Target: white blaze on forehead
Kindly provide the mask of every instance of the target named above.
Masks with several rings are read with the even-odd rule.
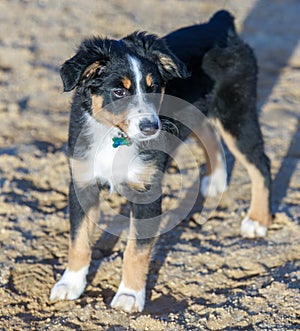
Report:
[[[137,58],[133,56],[127,55],[127,58],[129,63],[129,67],[132,73],[133,80],[135,84],[136,88],[134,92],[134,105],[131,109],[128,116],[129,123],[128,130],[128,134],[130,138],[140,135],[141,131],[139,126],[141,120],[148,117],[150,121],[153,121],[153,117],[155,117],[159,123],[159,117],[158,119],[157,111],[153,104],[148,102],[150,101],[145,98],[145,93],[142,88],[142,82],[143,76],[141,70],[142,64]]]
[[[141,84],[142,78],[142,74],[140,68],[140,61],[136,58],[128,55],[128,58],[130,66],[131,71],[132,71],[135,82],[136,88],[136,94],[140,95],[141,94],[142,94]]]

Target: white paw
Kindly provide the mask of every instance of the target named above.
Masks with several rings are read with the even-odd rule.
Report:
[[[127,312],[133,312],[137,311],[140,312],[143,310],[145,302],[145,288],[139,291],[136,291],[125,287],[122,281],[121,283],[116,294],[113,299],[111,303],[111,307],[114,308],[123,310]]]
[[[54,286],[51,291],[50,300],[74,300],[80,297],[84,290],[86,285],[86,276],[88,272],[88,267],[85,267],[76,272],[66,269],[62,277]]]
[[[214,197],[223,192],[226,191],[227,187],[227,177],[226,168],[222,166],[222,167],[217,168],[214,173],[213,173],[209,176],[204,176],[201,180],[201,185],[200,190],[203,197]]]
[[[249,238],[265,237],[267,234],[267,227],[265,226],[260,225],[258,221],[251,220],[249,217],[245,217],[242,222],[241,225],[241,233],[242,237]]]

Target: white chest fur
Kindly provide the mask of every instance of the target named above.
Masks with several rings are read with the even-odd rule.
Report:
[[[77,161],[76,158],[71,160],[71,165],[74,179],[81,187],[94,182],[98,178],[102,184],[109,184],[112,190],[117,185],[126,182],[138,182],[139,175],[143,170],[145,165],[142,159],[139,157],[137,148],[135,144],[128,146],[120,146],[116,148],[113,148],[112,143],[113,143],[112,138],[117,135],[118,129],[114,128],[109,128],[95,121],[93,118],[89,117],[87,124],[87,129],[83,134],[87,135],[93,142],[91,148],[87,150],[84,156],[84,160]]]

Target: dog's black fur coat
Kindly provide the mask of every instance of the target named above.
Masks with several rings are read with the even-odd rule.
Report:
[[[252,164],[260,167],[266,181],[266,186],[270,186],[269,165],[268,159],[263,152],[263,141],[259,127],[256,109],[256,91],[257,67],[255,57],[249,46],[242,42],[236,34],[232,16],[227,11],[220,11],[213,16],[208,23],[196,25],[175,31],[160,39],[153,35],[142,32],[136,32],[120,40],[115,40],[96,38],[87,39],[80,46],[76,55],[62,66],[61,73],[65,91],[69,91],[77,87],[74,97],[72,106],[69,131],[69,157],[73,156],[75,144],[81,145],[84,152],[89,148],[90,142],[88,137],[84,137],[85,141],[78,144],[78,137],[85,124],[83,113],[91,111],[91,92],[103,93],[103,86],[110,84],[126,71],[123,64],[124,54],[130,54],[143,58],[143,63],[150,67],[161,78],[159,83],[166,82],[166,93],[183,99],[196,106],[201,105],[201,110],[206,115],[220,120],[225,129],[237,138],[239,148]],[[148,218],[160,212],[159,201],[154,206],[133,206],[137,218]],[[178,66],[167,71],[157,61],[159,54],[168,54]],[[96,74],[90,77],[83,77],[84,70],[95,61],[100,61],[103,66]],[[156,163],[163,172],[168,158],[162,153],[156,152]],[[179,130],[179,138],[184,139],[190,133],[182,124],[174,121]],[[112,98],[105,96],[103,105],[113,102]],[[71,199],[71,219],[74,208],[73,204],[75,196]],[[71,231],[74,238],[78,226],[73,226]],[[76,211],[73,218],[78,220],[79,226],[81,217],[75,217]],[[206,100],[207,107],[203,108],[203,100]],[[84,195],[89,196],[87,188]],[[156,65],[158,70],[153,69]]]
[[[85,160],[87,154],[93,145],[93,135],[83,134],[88,122],[86,115],[94,117],[92,99],[96,96],[101,97],[103,108],[115,102],[121,92],[128,96],[134,96],[135,83],[128,71],[128,57],[135,57],[141,64],[140,75],[144,77],[151,72],[151,84],[146,84],[146,80],[141,87],[145,93],[165,93],[182,99],[194,105],[210,118],[215,119],[235,143],[235,147],[246,167],[255,169],[255,176],[263,179],[262,188],[267,191],[269,200],[265,209],[270,210],[270,191],[271,181],[269,160],[264,152],[263,140],[259,125],[256,107],[256,91],[257,69],[256,60],[252,50],[236,34],[232,16],[225,10],[216,13],[208,23],[196,25],[175,31],[162,38],[143,32],[136,32],[120,40],[93,38],[83,41],[74,57],[65,62],[60,71],[65,91],[70,91],[76,88],[71,109],[69,130],[68,153],[69,159]],[[82,187],[78,187],[73,177],[70,184],[69,202],[71,229],[71,244],[76,248],[76,241],[80,233],[86,211],[98,205],[99,191],[107,184],[101,181]],[[132,203],[132,225],[137,238],[134,244],[134,254],[138,255],[151,247],[157,229],[143,221],[161,215],[161,197],[148,204]],[[150,139],[145,152],[143,142],[135,141],[142,161],[152,160],[158,172],[164,172],[168,159],[166,153],[149,150]],[[184,140],[191,131],[180,122],[160,115],[163,130],[168,130],[168,126],[164,124],[164,120],[176,126],[178,138]],[[152,177],[150,184],[160,190],[161,176]],[[125,90],[120,82],[120,76],[131,80]],[[111,108],[111,113],[115,116],[119,115],[120,109]],[[261,218],[260,223],[267,226],[267,221]],[[146,240],[144,233],[153,234]],[[124,97],[124,109],[128,106]],[[149,188],[146,183],[144,189]]]

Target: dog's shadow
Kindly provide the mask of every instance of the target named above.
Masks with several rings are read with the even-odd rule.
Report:
[[[254,49],[257,56],[260,74],[258,81],[258,106],[259,111],[269,99],[276,85],[279,81],[283,70],[288,65],[289,61],[299,44],[300,25],[293,25],[292,32],[290,22],[297,21],[300,8],[300,4],[298,0],[293,0],[288,3],[279,1],[275,2],[267,2],[263,0],[258,0],[247,16],[244,22],[242,36]],[[291,117],[298,117],[298,124],[291,138],[290,145],[278,171],[274,177],[272,190],[273,196],[272,202],[273,212],[277,211],[279,206],[286,195],[290,181],[296,169],[300,154],[300,120],[296,113],[285,114]],[[279,113],[278,118],[278,128],[280,128],[283,124],[281,115]],[[263,27],[263,31],[259,29],[256,27]],[[272,165],[272,155],[268,155],[270,156]],[[288,207],[284,211],[288,213]],[[296,105],[296,100],[292,100]],[[294,68],[299,70],[299,67]]]

